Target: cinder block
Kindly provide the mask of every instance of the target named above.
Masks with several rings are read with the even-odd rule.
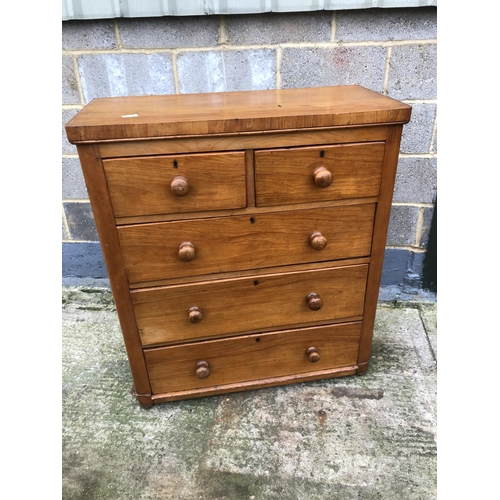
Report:
[[[437,158],[417,158],[407,157],[405,158],[400,158],[398,164],[393,201],[396,202],[432,203],[435,198],[437,189]]]
[[[281,67],[282,88],[295,88],[355,84],[359,84],[378,92],[383,91],[384,74],[387,51],[384,47],[364,46],[360,47],[312,48],[284,48]]]
[[[433,7],[421,7],[417,8],[378,9],[380,8],[338,11],[336,18],[336,39],[346,42],[361,41],[381,41],[400,40],[433,39],[437,38],[437,9]]]
[[[408,271],[409,272],[420,275],[422,274],[426,253],[419,253],[411,252],[412,256]]]
[[[79,159],[77,158],[62,158],[62,199],[88,199],[88,195]]]
[[[381,286],[387,286],[398,285],[403,283],[406,277],[407,265],[410,253],[408,250],[400,249],[386,249],[385,252],[381,280]]]
[[[172,17],[129,19],[119,19],[118,24],[122,46],[126,48],[168,48],[217,46],[219,34],[219,16],[193,16],[191,17]]]
[[[418,207],[410,206],[393,206],[391,212],[388,232],[387,243],[388,246],[414,246],[416,242],[416,234],[418,218],[420,209]]]
[[[68,141],[65,129],[66,124],[72,117],[76,115],[79,110],[77,109],[69,109],[65,110],[62,110],[62,154],[76,154],[77,152],[76,146],[73,145]]]
[[[77,80],[73,58],[68,56],[62,56],[62,104],[81,104],[78,88]]]
[[[69,235],[66,228],[65,220],[64,213],[62,216],[62,240],[69,239]]]
[[[196,52],[185,52],[178,55],[177,62],[177,69],[180,93],[214,92],[229,91],[260,90],[274,89],[276,85],[276,51],[271,49],[262,49],[258,50],[218,51]]]
[[[67,202],[63,204],[64,210],[70,233],[70,239],[84,241],[98,241],[98,237],[90,204],[86,202]]]
[[[227,43],[234,45],[246,45],[313,42],[329,42],[331,38],[331,28],[332,12],[327,11],[319,12],[295,13],[282,14],[274,13],[250,15],[226,16],[225,21]]]
[[[423,248],[427,248],[428,243],[434,210],[435,209],[427,206],[424,210],[422,230],[419,247]]]
[[[62,277],[103,278],[108,277],[102,253],[101,247],[99,242],[64,242],[62,245]]]
[[[78,64],[84,100],[87,104],[92,98],[134,95],[148,95],[171,94],[175,93],[175,87],[170,53],[156,53],[154,54],[113,54],[83,55],[78,58]]]
[[[431,103],[412,103],[412,112],[410,122],[403,127],[401,145],[400,149],[402,153],[429,153],[431,150],[431,143],[436,111],[436,105]]]
[[[388,83],[388,96],[398,99],[435,99],[437,96],[437,45],[433,44],[416,44],[414,45],[402,45],[393,47],[391,56]]]
[[[103,49],[116,49],[116,41],[113,20],[84,20],[80,21],[73,20],[62,22],[62,50],[80,50]]]
[[[403,284],[410,287],[415,288],[420,288],[421,284],[421,278],[423,267],[423,259],[426,254],[413,252],[409,251],[409,256],[407,260],[407,266],[406,275]]]

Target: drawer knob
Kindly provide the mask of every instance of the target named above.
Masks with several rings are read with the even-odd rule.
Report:
[[[318,310],[322,308],[323,304],[323,303],[317,292],[311,292],[306,296],[306,300],[309,308],[314,311]]]
[[[184,196],[188,193],[189,189],[188,179],[183,176],[179,175],[173,177],[172,181],[170,186],[173,193],[178,196]]]
[[[317,186],[321,188],[325,188],[329,186],[332,182],[333,178],[332,174],[327,168],[323,167],[319,167],[314,170],[314,181]]]
[[[197,306],[193,306],[189,308],[188,313],[188,317],[190,322],[193,323],[199,323],[202,319],[203,317],[201,309]]]
[[[196,256],[196,250],[194,245],[190,242],[183,242],[179,247],[179,249],[178,254],[180,259],[186,262],[192,261]]]
[[[316,250],[320,250],[324,249],[327,245],[327,239],[319,232],[315,232],[310,235],[309,240],[312,247]]]
[[[316,348],[317,347],[309,347],[306,351],[306,355],[307,355],[309,360],[311,363],[315,363],[319,361],[320,360],[320,356]]]
[[[202,360],[197,363],[196,376],[201,379],[203,379],[208,378],[210,374],[210,370],[209,365],[207,361]]]

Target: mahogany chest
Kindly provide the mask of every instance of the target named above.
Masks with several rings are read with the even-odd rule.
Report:
[[[69,142],[76,144],[106,265],[134,381],[133,393],[143,406],[174,400],[363,373],[368,366],[402,127],[409,121],[412,107],[359,86],[201,94],[105,98],[93,100],[65,125]]]

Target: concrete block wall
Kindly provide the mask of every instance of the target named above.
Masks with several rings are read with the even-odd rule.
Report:
[[[419,286],[436,198],[437,169],[437,26],[436,7],[421,8],[375,9],[227,16],[173,17],[80,21],[64,21],[62,29],[62,212],[63,278],[107,278],[85,185],[75,147],[67,141],[63,125],[87,103],[97,97],[292,88],[350,84],[358,84],[413,105],[412,120],[404,129],[388,237],[382,284]]]

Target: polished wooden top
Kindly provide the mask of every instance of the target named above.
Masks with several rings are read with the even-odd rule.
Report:
[[[357,85],[347,86],[236,92],[101,98],[92,101],[65,125],[69,141],[73,143],[178,136],[256,132],[271,130],[280,130],[392,123],[408,123],[411,113],[411,106]]]

